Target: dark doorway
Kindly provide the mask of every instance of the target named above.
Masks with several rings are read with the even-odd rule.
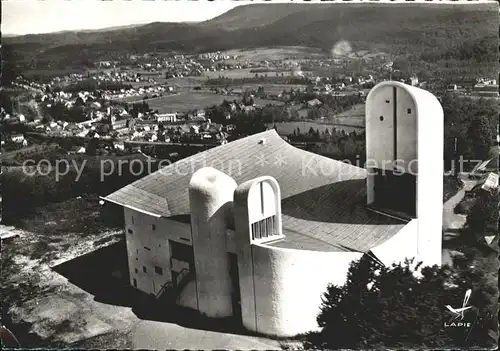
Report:
[[[387,209],[403,213],[410,217],[414,218],[416,215],[416,176],[409,174],[405,174],[395,173],[391,171],[378,169],[375,178],[374,191],[375,189],[375,206],[383,209]]]
[[[172,279],[173,286],[181,291],[189,281],[190,279],[194,278],[195,274],[194,255],[193,246],[185,244],[176,242],[170,240],[171,258],[188,264],[188,268],[181,268],[171,269]]]
[[[194,264],[194,256],[193,247],[190,245],[180,243],[173,241],[170,240],[171,254],[171,258],[181,261],[188,262],[192,267]]]
[[[238,264],[237,255],[233,253],[228,253],[230,274],[232,286],[232,303],[233,315],[235,322],[242,324],[241,301],[241,296],[240,292],[239,279]]]

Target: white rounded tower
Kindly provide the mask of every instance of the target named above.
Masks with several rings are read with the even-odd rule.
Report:
[[[366,167],[368,171],[367,182],[367,203],[374,210],[409,220],[418,219],[418,242],[413,244],[417,246],[417,259],[427,265],[441,264],[442,231],[444,124],[443,110],[437,98],[427,91],[395,81],[388,81],[377,84],[368,94],[366,104]]]
[[[232,286],[229,273],[229,263],[226,239],[226,234],[232,213],[233,194],[237,186],[236,182],[229,176],[211,167],[207,167],[199,170],[193,174],[189,186],[189,194],[191,217],[191,227],[193,248],[195,260],[196,283],[198,306],[198,310],[210,317],[227,317],[232,316]]]

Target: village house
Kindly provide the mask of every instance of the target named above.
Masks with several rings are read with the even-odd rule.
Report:
[[[485,174],[481,180],[477,183],[471,191],[475,193],[480,192],[484,192],[493,193],[498,192],[499,184],[499,174],[491,172],[490,172],[486,174]]]
[[[11,140],[12,142],[22,144],[26,142],[27,143],[23,134],[12,134],[11,136]]]
[[[419,81],[417,76],[412,76],[406,80],[406,83],[412,86],[417,86],[419,85]]]
[[[129,121],[128,119],[124,119],[118,120],[114,119],[116,120],[112,120],[111,125],[111,129],[114,130],[120,130],[126,128],[127,128]]]
[[[413,258],[427,266],[441,263],[442,217],[435,215],[442,213],[443,111],[437,99],[431,94],[418,88],[391,81],[380,83],[368,94],[366,108],[366,151],[371,163],[364,169],[293,147],[272,130],[252,135],[181,160],[104,197],[107,202],[123,207],[130,283],[136,289],[160,299],[166,299],[214,318],[230,317],[250,331],[279,336],[290,336],[318,329],[316,319],[327,284],[342,285],[346,279],[350,263],[366,256],[385,266]]]
[[[318,106],[322,105],[321,101],[318,99],[313,99],[307,102],[307,106],[310,107]]]
[[[339,90],[343,90],[345,88],[345,84],[342,82],[340,83],[335,83],[334,85],[334,89]]]
[[[204,110],[197,110],[196,113],[196,117],[201,120],[204,120],[206,118],[206,114]]]
[[[158,114],[157,118],[157,122],[160,123],[169,123],[176,122],[177,120],[177,113],[166,113],[164,114]]]

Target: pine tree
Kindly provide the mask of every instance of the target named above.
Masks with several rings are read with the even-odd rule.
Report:
[[[468,131],[468,138],[475,158],[483,161],[488,159],[489,153],[492,143],[494,133],[487,118],[483,116],[481,116],[473,120],[470,125]]]
[[[485,243],[484,236],[493,235],[498,235],[498,222],[499,218],[498,211],[498,195],[495,193],[481,193],[478,197],[468,213],[467,219],[464,227],[461,232],[461,239],[467,243]]]
[[[496,276],[488,275],[487,264],[476,268],[471,262],[476,262],[475,256],[469,252],[463,257],[457,257],[453,269],[446,265],[442,267],[435,266],[420,269],[420,275],[415,274],[416,268],[409,262],[388,267],[367,256],[351,264],[346,282],[342,287],[330,285],[324,295],[320,313],[317,319],[321,331],[317,333],[309,333],[305,338],[304,346],[308,348],[321,349],[359,348],[366,349],[394,347],[399,348],[455,348],[474,347],[487,348],[494,345],[491,335],[496,326],[497,291],[495,286]],[[474,325],[470,328],[446,328],[444,322],[451,320],[444,305],[461,307],[467,289],[472,289],[470,305],[474,306],[474,313],[466,318]],[[494,266],[490,264],[489,268],[490,274]]]

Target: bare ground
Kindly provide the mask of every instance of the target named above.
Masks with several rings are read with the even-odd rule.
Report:
[[[16,252],[12,256],[12,262],[8,274],[3,282],[5,288],[9,288],[9,297],[18,297],[8,312],[14,325],[21,323],[30,325],[30,332],[35,334],[42,339],[55,344],[70,344],[79,340],[93,337],[111,331],[116,327],[123,327],[126,319],[122,318],[113,311],[106,311],[106,307],[93,310],[91,302],[92,296],[68,282],[66,278],[54,271],[51,267],[111,244],[117,241],[122,232],[107,232],[89,236],[84,239],[78,236],[70,234],[63,236],[58,243],[52,243],[47,246],[45,254],[33,259],[33,252],[40,249],[38,236],[31,232],[14,229],[20,237],[5,245],[2,250]],[[51,258],[47,260],[47,254],[52,254]],[[102,238],[110,238],[103,242]],[[101,244],[93,244],[101,240]],[[37,345],[23,345],[28,347]]]
[[[13,227],[0,226],[0,231],[18,235],[2,242],[2,264],[1,287],[4,324],[17,336],[23,348],[42,347],[100,348],[209,349],[280,349],[280,341],[228,331],[205,322],[201,323],[179,315],[178,311],[155,310],[144,303],[143,297],[129,286],[126,258],[126,249],[123,239],[122,230],[108,230],[98,216],[98,210],[92,199],[71,199],[61,204],[48,205],[22,222],[24,230]]]

